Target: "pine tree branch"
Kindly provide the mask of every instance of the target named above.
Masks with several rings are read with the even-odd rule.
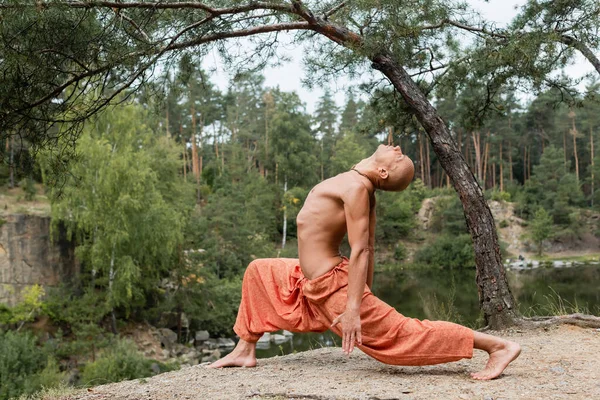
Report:
[[[593,66],[600,75],[600,60],[591,50],[588,46],[582,42],[569,35],[560,35],[560,41],[568,46],[572,47],[578,50]]]
[[[241,13],[263,9],[267,9],[290,13],[292,10],[289,5],[266,2],[252,2],[246,5],[222,8],[215,8],[200,2],[191,1],[175,2],[129,2],[107,1],[58,1],[49,3],[35,2],[37,3],[29,2],[25,4],[20,3],[14,4],[0,4],[0,9],[40,8],[50,8],[65,7],[85,9],[100,8],[110,8],[114,10],[123,9],[145,9],[149,10],[182,9],[193,9],[205,11],[207,13],[216,16],[220,15]]]
[[[346,6],[346,2],[344,1],[343,1],[328,11],[324,13],[323,18],[324,19],[326,20],[333,15],[342,8]]]

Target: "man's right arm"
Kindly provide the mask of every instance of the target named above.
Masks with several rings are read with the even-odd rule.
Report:
[[[344,205],[348,235],[348,239],[351,249],[349,268],[347,300],[345,312],[334,320],[332,326],[342,323],[342,347],[345,354],[350,354],[354,347],[355,342],[362,345],[360,315],[360,308],[368,274],[370,254],[372,250],[369,244],[369,220],[370,212],[368,191],[362,186],[354,186],[347,191],[342,198]]]

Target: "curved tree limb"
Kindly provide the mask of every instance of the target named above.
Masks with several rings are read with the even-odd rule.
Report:
[[[600,75],[600,60],[591,50],[591,49],[582,42],[569,35],[560,35],[560,41],[568,46],[572,47],[576,49],[589,61]]]

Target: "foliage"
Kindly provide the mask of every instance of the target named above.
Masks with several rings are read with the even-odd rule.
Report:
[[[186,209],[181,201],[188,195],[177,174],[177,154],[166,138],[157,138],[142,122],[146,113],[134,104],[114,110],[111,114],[103,114],[94,125],[88,124],[84,135],[79,141],[79,160],[70,167],[74,177],[62,189],[60,196],[55,192],[52,207],[53,224],[64,223],[78,240],[77,256],[90,273],[90,279],[94,285],[106,288],[106,301],[113,307],[121,306],[127,310],[144,304],[144,296],[155,288],[155,280],[172,267],[175,250],[182,240],[181,230]]]
[[[553,221],[551,215],[541,206],[535,213],[535,215],[530,224],[531,236],[538,249],[538,255],[542,256],[543,248],[543,241],[552,237],[553,228],[552,225]]]
[[[492,190],[489,196],[490,199],[495,201],[499,201],[510,202],[511,200],[511,195],[509,192],[497,190]]]
[[[462,209],[462,205],[459,199],[455,196],[443,196],[435,198],[435,203],[433,217],[431,223],[431,229],[435,232],[443,233],[453,235],[459,235],[467,233],[466,223]]]
[[[542,155],[539,164],[535,167],[531,178],[525,183],[523,191],[519,200],[520,211],[523,216],[531,218],[538,207],[542,207],[547,210],[552,217],[555,224],[565,227],[573,226],[577,221],[573,213],[574,209],[582,204],[583,196],[578,182],[574,174],[567,172],[564,159],[564,155],[557,147],[549,146]]]
[[[426,190],[421,180],[417,180],[404,191],[400,193],[384,192],[378,193],[377,198],[377,217],[376,236],[378,240],[384,243],[391,243],[395,241],[399,238],[404,238],[413,237],[417,226],[416,216],[426,195]]]
[[[35,182],[32,177],[27,177],[27,178],[22,181],[21,180],[20,186],[22,186],[25,193],[25,200],[28,201],[32,201],[35,199],[37,192],[36,185],[35,187]]]
[[[0,399],[5,400],[24,394],[30,394],[44,387],[51,387],[59,385],[63,377],[59,371],[57,363],[46,351],[39,348],[36,340],[31,334],[9,331],[0,333]]]
[[[402,242],[398,242],[395,247],[394,250],[394,256],[393,254],[394,259],[398,261],[402,261],[406,259],[408,254],[406,247]]]
[[[36,284],[22,289],[21,294],[21,300],[18,304],[11,308],[5,307],[4,311],[0,311],[0,324],[18,325],[18,330],[27,322],[33,321],[40,312],[44,304],[42,300],[45,294],[45,289],[41,286]]]
[[[455,235],[443,234],[430,243],[420,248],[415,255],[415,262],[422,263],[437,267],[452,268],[475,268],[475,263],[474,252],[470,236],[466,234]]]
[[[95,386],[107,383],[148,377],[154,374],[151,365],[157,361],[146,359],[137,349],[135,343],[125,339],[117,341],[101,354],[96,361],[86,364],[82,372],[81,380],[85,386]],[[174,367],[163,364],[161,370],[165,371],[172,370]]]

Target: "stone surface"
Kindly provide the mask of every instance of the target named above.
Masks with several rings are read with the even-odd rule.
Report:
[[[208,340],[210,337],[209,332],[204,330],[202,331],[197,331],[195,334],[195,340],[198,342],[200,342]]]
[[[220,338],[216,340],[219,347],[233,347],[235,346],[235,342],[232,339],[228,338]]]
[[[428,198],[423,200],[421,207],[418,213],[418,220],[420,221],[421,225],[424,230],[428,230],[431,223],[431,219],[432,219],[435,208],[435,200],[431,198]]]
[[[268,332],[262,335],[260,339],[259,337],[258,343],[268,343],[270,342],[271,334]]]
[[[289,337],[282,335],[278,334],[274,334],[272,335],[271,336],[271,341],[277,345],[284,343],[292,339]]]
[[[79,271],[79,266],[74,257],[74,244],[66,239],[64,232],[58,232],[55,243],[50,238],[50,225],[51,221],[49,217],[23,214],[0,215],[4,223],[0,224],[0,303],[15,305],[21,298],[21,293],[24,288],[37,284],[47,288],[61,284],[76,276]]]
[[[176,333],[171,330],[167,328],[161,328],[159,329],[161,344],[167,349],[172,349],[177,341],[177,333]]]

